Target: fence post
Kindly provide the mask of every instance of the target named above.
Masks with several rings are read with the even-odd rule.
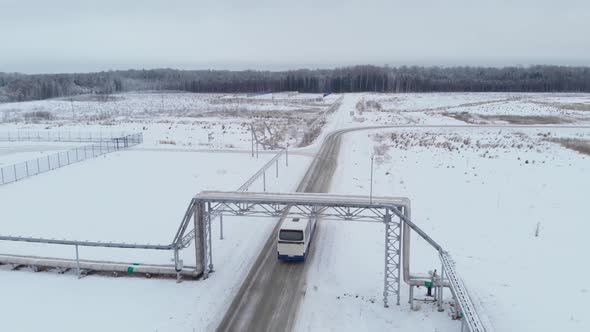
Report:
[[[57,153],[58,159],[58,168],[61,167],[61,162],[60,153],[59,152]]]
[[[37,174],[41,173],[40,166],[39,158],[36,159],[37,165]]]
[[[14,175],[15,181],[19,179],[17,179],[16,168],[16,164],[13,165]]]
[[[26,175],[28,178],[29,176],[29,172],[28,161],[25,161]]]
[[[49,154],[47,157],[48,170],[51,170],[50,159]]]
[[[0,168],[0,172],[2,183],[3,185],[4,183],[4,173],[3,169],[5,168]]]
[[[266,192],[266,177],[265,173],[266,173],[264,169],[263,172],[263,191]]]

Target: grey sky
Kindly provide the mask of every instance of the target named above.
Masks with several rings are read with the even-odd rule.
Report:
[[[73,0],[0,0],[0,71],[37,72],[64,72],[135,68],[171,67],[177,68],[280,69],[303,67],[330,67],[353,64],[400,65],[521,65],[544,63],[549,64],[590,65],[590,1],[586,0],[499,0],[489,1],[467,0],[244,0],[142,0],[105,0],[95,1]]]

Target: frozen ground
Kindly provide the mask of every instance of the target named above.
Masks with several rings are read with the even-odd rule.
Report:
[[[254,125],[259,139],[267,140],[285,145],[298,146],[301,142],[305,129],[337,100],[337,94],[324,97],[320,94],[302,94],[290,92],[258,95],[232,94],[204,94],[173,92],[169,93],[153,93],[128,93],[105,96],[95,95],[85,95],[72,98],[16,103],[8,103],[0,104],[0,123],[4,123],[6,128],[26,130],[48,129],[71,130],[125,130],[144,133],[145,146],[153,148],[220,149],[249,148],[251,143],[250,124]]]
[[[115,153],[66,167],[12,184],[0,187],[0,202],[11,202],[0,207],[0,226],[3,234],[129,242],[170,243],[191,197],[200,190],[210,189],[231,190],[237,188],[273,155],[263,153],[257,160],[244,153],[207,153],[130,150]],[[5,300],[0,305],[0,312],[12,320],[3,322],[3,328],[21,331],[55,330],[76,331],[82,326],[88,331],[122,330],[131,331],[178,331],[209,330],[223,314],[232,297],[275,223],[275,219],[229,218],[224,219],[224,240],[219,240],[218,223],[213,224],[213,260],[216,272],[206,281],[186,281],[178,285],[172,280],[147,280],[143,278],[115,278],[90,276],[77,280],[73,274],[59,275],[53,272],[7,271],[7,267],[0,268],[0,290]],[[170,263],[171,253],[114,249],[80,248],[81,258],[131,262]],[[291,191],[309,161],[308,157],[291,155],[289,169],[281,163],[279,179],[275,178],[273,169],[267,177],[268,190]],[[4,242],[0,244],[0,252],[74,258],[74,248]],[[193,246],[181,252],[186,265],[194,264]],[[262,190],[259,180],[251,190]],[[34,312],[36,319],[26,319]]]
[[[22,162],[42,157],[62,151],[77,147],[80,146],[72,143],[50,142],[35,143],[27,142],[4,142],[0,141],[0,167]]]
[[[365,94],[360,96],[359,105],[357,104],[354,121],[360,123],[403,124],[452,124],[456,123],[493,124],[566,124],[578,125],[590,123],[590,99],[588,94],[537,94],[515,93],[510,94],[502,93],[429,93],[427,94],[402,94],[398,95],[378,94]]]
[[[546,141],[542,130],[506,130],[499,131],[466,129],[438,130],[405,129],[401,130],[352,133],[344,138],[342,151],[333,191],[341,193],[369,194],[370,154],[376,154],[374,191],[376,195],[408,196],[412,199],[413,220],[452,254],[457,261],[459,272],[482,305],[497,331],[587,331],[590,323],[585,312],[588,289],[583,283],[562,283],[565,275],[590,273],[590,269],[580,262],[582,253],[590,251],[585,235],[590,230],[585,219],[584,201],[588,195],[590,163],[589,157]],[[407,288],[403,287],[401,311],[383,309],[380,301],[383,273],[383,230],[374,225],[329,222],[321,225],[319,236],[322,242],[308,277],[308,288],[299,321],[301,330],[315,330],[330,327],[355,330],[382,330],[398,327],[402,330],[412,330],[420,320],[420,331],[446,331],[459,329],[444,313],[438,313],[429,305],[424,305],[416,312],[411,312],[407,304]],[[422,273],[439,267],[434,251],[414,236],[412,258],[412,271]],[[577,130],[560,131],[564,136],[573,136]],[[424,297],[424,290],[420,290],[417,297]],[[468,146],[463,142],[464,138],[472,141]],[[562,135],[552,131],[553,137]]]
[[[588,289],[581,280],[562,285],[563,275],[589,273],[581,254],[590,250],[583,237],[589,231],[583,219],[590,158],[551,142],[564,136],[583,142],[590,139],[587,129],[519,129],[407,128],[351,133],[344,136],[332,191],[342,193],[368,194],[370,155],[376,154],[374,191],[379,195],[409,196],[412,200],[414,221],[452,253],[471,292],[477,295],[496,330],[587,331],[590,325],[584,310]],[[83,131],[109,130],[143,131],[146,142],[143,146],[80,163],[0,188],[0,233],[60,237],[78,236],[91,239],[169,242],[192,195],[202,189],[235,189],[271,156],[263,153],[257,162],[244,151],[250,148],[249,122],[253,119],[268,121],[272,129],[282,133],[282,142],[298,143],[307,124],[328,108],[338,96],[319,101],[318,95],[293,94],[245,95],[173,94],[124,94],[117,101],[63,100],[0,105],[1,130],[46,128]],[[0,303],[0,312],[12,318],[2,326],[11,330],[34,331],[46,329],[77,330],[83,325],[87,330],[170,331],[213,330],[273,226],[273,221],[225,218],[225,241],[218,240],[218,227],[213,226],[215,272],[209,280],[176,284],[172,281],[90,276],[77,281],[75,275],[0,270],[0,291],[7,300]],[[383,280],[383,231],[380,225],[330,222],[319,227],[317,252],[311,264],[298,330],[361,330],[458,331],[458,323],[424,303],[414,312],[407,305],[407,289],[402,285],[402,305],[383,308],[381,300]],[[545,123],[578,126],[588,124],[590,97],[586,94],[346,94],[339,111],[332,115],[317,141],[306,148],[294,149],[289,169],[269,190],[292,191],[322,138],[331,130],[376,125],[452,125],[474,123]],[[111,259],[168,262],[169,255],[81,249],[82,258],[105,257]],[[434,253],[414,236],[412,270],[422,273],[440,266]],[[1,243],[0,252],[73,255],[72,251]],[[18,118],[24,113],[50,110],[56,114],[51,120]],[[182,255],[190,263],[192,246]],[[75,312],[74,324],[64,325]],[[83,105],[91,110],[84,119]],[[219,152],[231,148],[236,153]],[[423,289],[415,297],[424,297]]]

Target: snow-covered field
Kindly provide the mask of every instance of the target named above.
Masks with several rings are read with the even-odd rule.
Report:
[[[584,205],[590,186],[590,157],[556,143],[560,137],[589,142],[590,100],[588,94],[368,94],[346,94],[339,110],[332,115],[316,142],[304,148],[293,148],[288,169],[281,165],[281,177],[267,176],[269,191],[292,191],[326,134],[336,129],[399,124],[407,127],[347,133],[344,138],[331,191],[346,194],[369,194],[370,155],[375,154],[374,195],[410,197],[414,221],[455,257],[459,272],[497,331],[589,331],[585,300],[589,291],[582,279],[590,270],[583,262],[590,247],[584,237],[590,230],[585,221]],[[284,93],[263,95],[202,95],[174,93],[113,95],[112,100],[100,101],[85,98],[0,105],[0,130],[47,128],[86,131],[143,131],[146,143],[138,147],[69,166],[0,188],[0,234],[7,234],[112,241],[170,243],[192,194],[204,189],[235,189],[273,155],[263,152],[258,160],[250,158],[250,122],[266,120],[273,131],[281,132],[281,142],[296,145],[307,123],[323,112],[339,97]],[[275,223],[271,219],[224,218],[224,240],[219,240],[218,228],[214,225],[213,259],[216,272],[206,281],[186,281],[178,285],[171,280],[90,276],[77,280],[73,274],[59,275],[52,272],[7,271],[0,266],[0,291],[7,300],[0,302],[0,312],[11,319],[2,323],[7,330],[34,331],[46,329],[103,331],[108,330],[147,331],[201,331],[214,329]],[[407,303],[408,289],[402,284],[402,306],[382,307],[384,231],[381,225],[331,221],[321,224],[307,279],[307,289],[296,330],[348,330],[459,331],[459,323],[426,302],[412,312]],[[168,263],[171,255],[81,248],[81,257]],[[414,235],[412,247],[412,270],[421,273],[441,268],[435,253]],[[0,253],[73,256],[71,248],[0,243]],[[501,124],[549,124],[547,128],[442,128],[418,126],[465,125],[470,123]],[[20,114],[43,111],[54,113],[51,120],[24,121]],[[0,154],[0,163],[20,150],[12,143],[1,143],[13,152]],[[183,253],[186,264],[191,261],[192,246]],[[578,128],[558,128],[554,125],[570,125]],[[424,297],[423,288],[415,296]],[[563,278],[575,274],[582,278]]]
[[[356,108],[355,121],[361,123],[365,122],[387,124],[447,124],[460,123],[489,124],[568,124],[577,125],[590,123],[590,100],[587,94],[549,94],[501,93],[430,93],[426,94],[402,94],[398,95],[378,94],[366,94],[360,96],[360,104]]]
[[[22,162],[42,157],[46,157],[48,154],[52,154],[80,146],[78,144],[58,142],[39,142],[35,143],[29,142],[4,142],[0,141],[0,167]]]
[[[185,151],[149,151],[133,149],[114,153],[66,167],[12,184],[0,186],[0,227],[2,234],[88,240],[167,244],[171,242],[189,201],[194,194],[205,189],[234,190],[271,158],[273,154],[263,153],[258,160],[245,153],[209,153]],[[179,284],[171,280],[135,278],[115,278],[91,275],[78,280],[73,272],[62,276],[54,272],[33,273],[28,270],[12,271],[6,266],[0,266],[0,288],[4,301],[0,302],[0,313],[11,320],[2,322],[3,329],[17,331],[61,330],[76,331],[82,326],[89,331],[121,330],[134,331],[178,331],[211,330],[223,314],[240,284],[273,228],[276,219],[225,217],[224,222],[224,240],[219,240],[219,228],[213,228],[213,261],[216,272],[206,281],[187,280]],[[132,262],[170,264],[172,252],[94,248],[80,248],[80,258]],[[292,191],[310,159],[306,156],[290,155],[288,168],[281,162],[277,179],[272,168],[267,177],[267,191]],[[74,248],[61,246],[2,242],[0,252],[4,253],[73,258]],[[180,253],[187,265],[194,264],[194,247],[189,247]],[[253,184],[251,190],[262,190],[261,180]],[[28,319],[33,312],[36,319]]]
[[[584,203],[590,187],[590,158],[549,142],[537,142],[530,150],[520,133],[506,129],[499,140],[509,146],[524,141],[523,148],[485,147],[466,147],[450,152],[447,147],[431,143],[401,148],[391,141],[391,135],[400,135],[400,131],[381,133],[354,133],[344,138],[343,145],[348,147],[341,155],[333,191],[341,193],[369,194],[370,154],[376,154],[374,189],[376,195],[408,196],[412,199],[414,221],[453,254],[458,263],[458,270],[479,299],[498,331],[524,330],[547,331],[585,331],[590,324],[584,312],[587,287],[578,283],[561,283],[565,273],[588,274],[590,269],[580,263],[581,253],[590,251],[590,247],[583,237],[590,230],[585,220]],[[437,318],[446,315],[435,312],[431,306],[424,306],[417,312],[411,312],[405,300],[401,307],[402,315],[384,310],[380,301],[383,273],[383,231],[380,226],[329,222],[323,224],[320,233],[321,244],[308,283],[314,288],[307,293],[300,321],[311,330],[324,327],[327,322],[338,321],[338,326],[357,329],[374,328],[376,322],[386,322],[409,331],[415,317],[425,322],[419,330],[449,330],[451,323]],[[414,237],[413,270],[424,273],[439,267],[435,253]],[[489,131],[453,130],[439,135],[451,137],[460,136],[479,141],[498,140],[498,134]],[[427,138],[433,134],[422,131],[412,130],[410,134]],[[403,287],[402,299],[407,300],[407,288]],[[532,137],[537,137],[537,131],[531,131]],[[377,325],[380,330],[389,325]],[[536,237],[537,224],[540,230]]]
[[[300,144],[305,128],[334,103],[338,96],[332,95],[324,97],[320,94],[274,93],[259,95],[231,94],[203,94],[173,92],[169,93],[133,93],[115,94],[107,96],[86,95],[63,99],[0,104],[0,123],[4,123],[7,128],[24,130],[53,129],[65,131],[83,129],[87,131],[96,130],[123,130],[135,132],[143,131],[146,145],[153,148],[220,149],[249,148],[251,140],[250,125],[253,125],[261,141],[273,137],[273,142],[295,146]]]
[[[350,133],[345,136],[332,191],[340,193],[369,195],[370,157],[375,156],[375,177],[373,190],[375,195],[411,197],[413,220],[457,259],[459,271],[495,329],[499,331],[588,331],[590,323],[585,314],[585,300],[588,290],[582,283],[563,283],[564,276],[572,273],[584,275],[590,272],[580,261],[590,247],[584,237],[590,229],[585,221],[584,201],[590,192],[590,156],[566,149],[550,140],[565,137],[590,142],[590,129],[456,128],[402,128],[393,130],[378,130]],[[432,304],[421,304],[416,312],[411,311],[407,303],[408,289],[402,285],[402,305],[391,310],[382,308],[381,296],[383,277],[383,229],[380,225],[339,222],[324,222],[319,230],[317,251],[308,275],[308,290],[299,314],[298,329],[311,331],[331,328],[349,330],[453,331],[459,329],[458,323],[452,322],[446,313],[438,313]],[[412,270],[421,273],[441,268],[436,253],[415,235],[412,247]],[[342,113],[343,128],[358,118],[358,111],[347,119]],[[416,292],[416,298],[425,298],[425,289]],[[383,123],[365,121],[364,126]],[[361,101],[375,96],[357,96]],[[423,107],[436,108],[435,101]],[[510,107],[502,111],[508,113],[515,111]],[[528,108],[517,115],[526,115]]]

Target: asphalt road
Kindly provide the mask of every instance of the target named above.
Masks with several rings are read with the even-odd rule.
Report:
[[[294,262],[283,262],[278,260],[276,256],[276,236],[278,229],[279,222],[272,235],[268,240],[217,329],[217,331],[291,331],[294,325],[300,301],[305,292],[305,264]],[[298,187],[297,192],[325,192],[329,190],[330,182],[336,168],[341,136],[345,131],[338,131],[327,136],[319,151]],[[310,255],[314,254],[313,241]]]

